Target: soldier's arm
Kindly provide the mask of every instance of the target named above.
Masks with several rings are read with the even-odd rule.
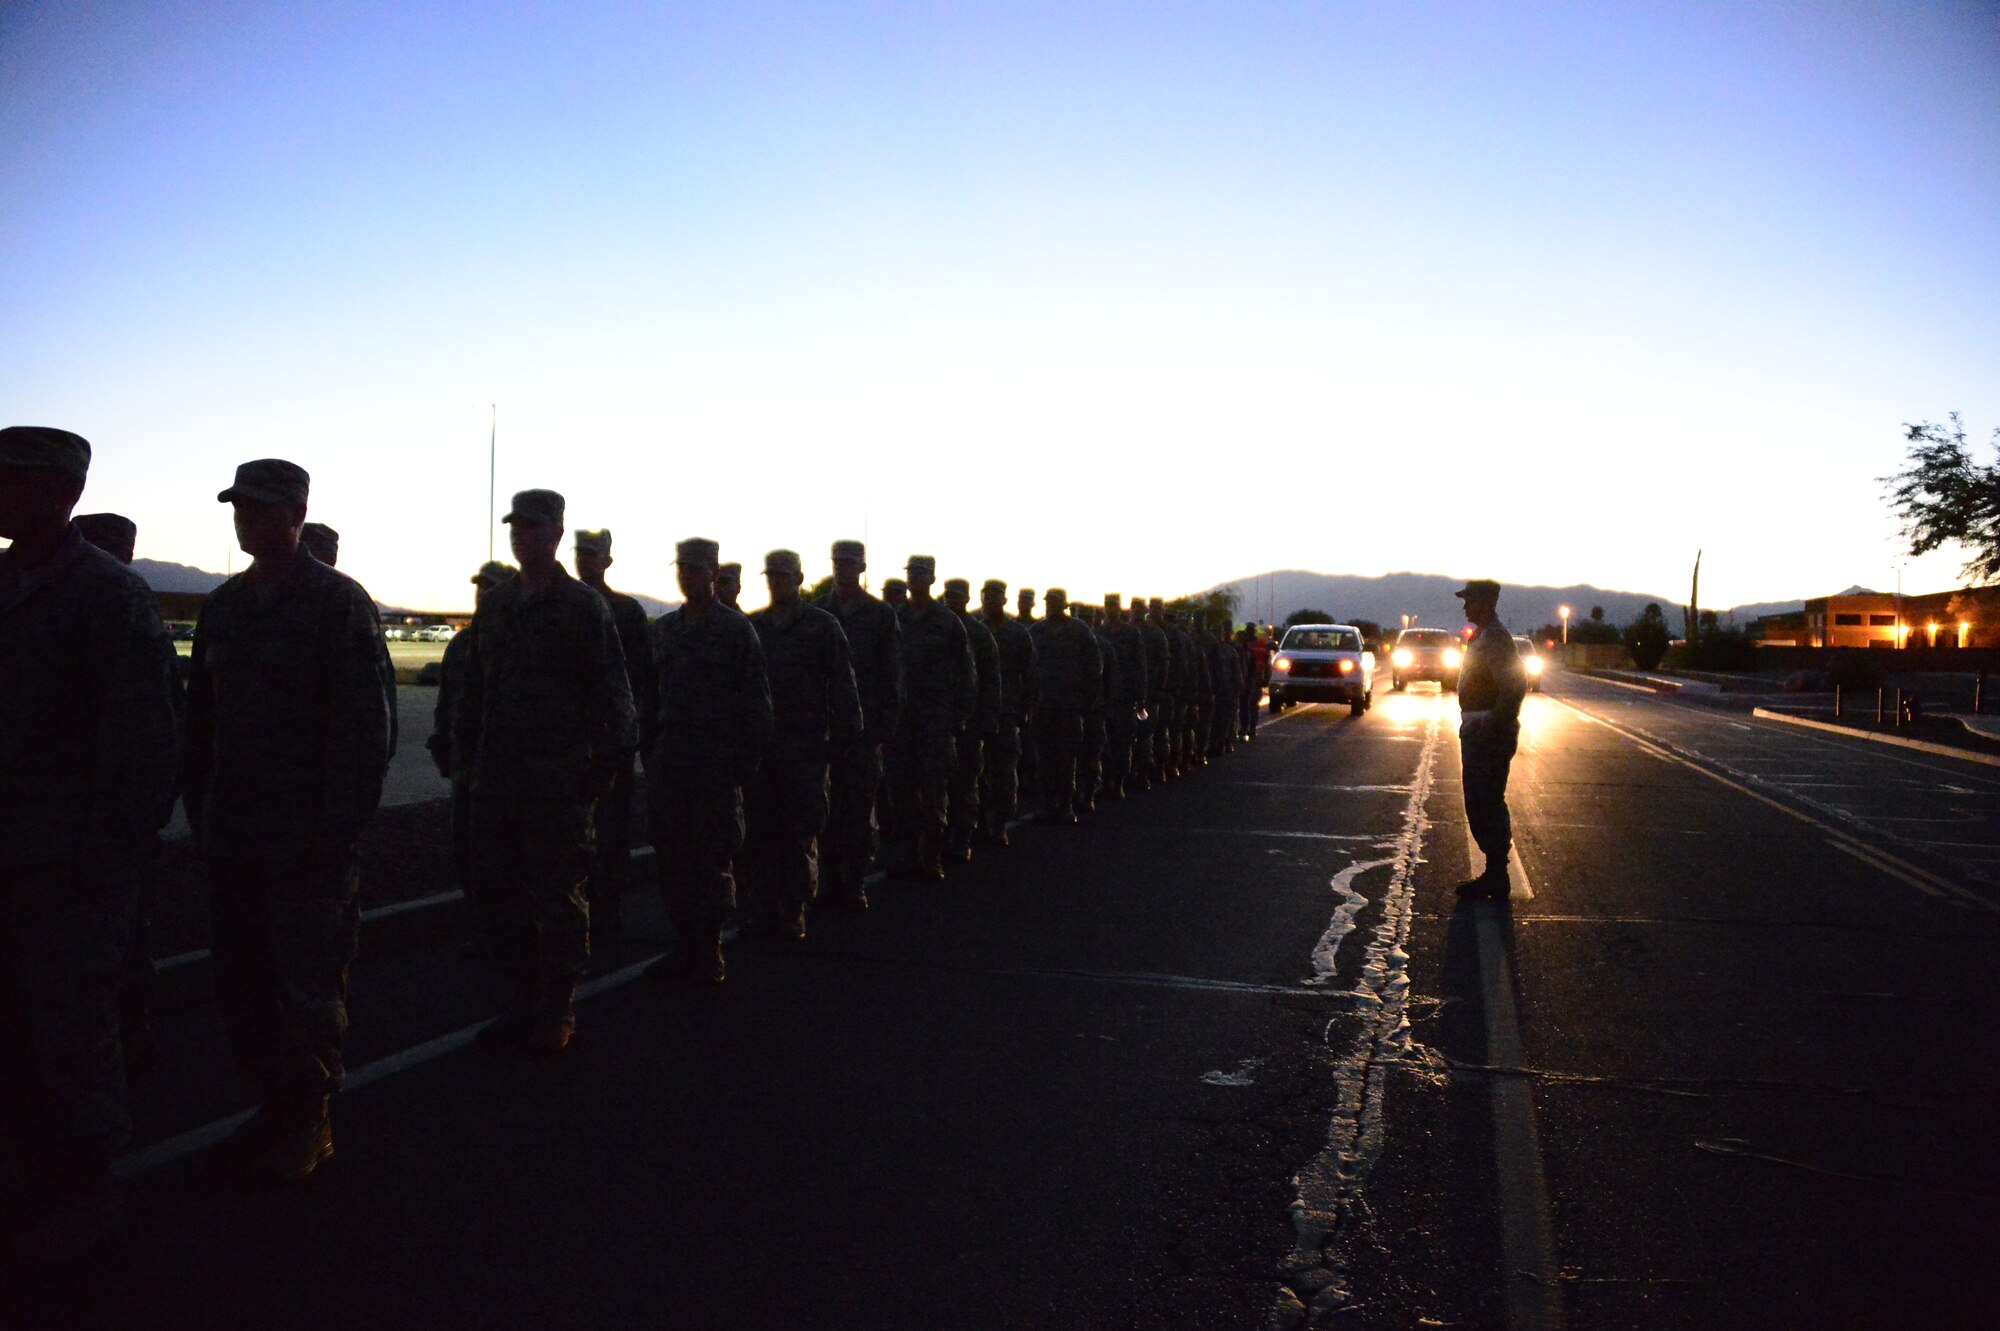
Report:
[[[906,683],[904,675],[902,634],[899,618],[892,613],[885,616],[888,628],[878,641],[878,678],[883,681],[883,706],[879,709],[880,715],[871,719],[875,733],[868,738],[875,743],[884,743],[897,731],[906,696]]]
[[[386,646],[372,601],[358,585],[348,581],[331,593],[336,599],[321,649],[327,673],[327,723],[324,757],[324,799],[321,834],[330,851],[352,846],[359,838],[379,804],[390,757],[395,719],[394,694],[383,686],[387,664]]]
[[[156,833],[170,817],[180,767],[176,719],[177,668],[171,644],[150,594],[135,581],[115,604],[106,606],[98,619],[103,639],[95,646],[98,660],[109,664],[95,738],[88,847],[95,852],[127,863],[135,847]]]
[[[485,673],[481,630],[487,611],[476,610],[473,620],[462,633],[465,638],[465,649],[456,666],[449,696],[440,699],[440,704],[451,708],[447,722],[453,776],[460,779],[468,778],[471,765],[477,755],[483,719]]]
[[[583,636],[592,678],[591,695],[598,705],[598,715],[591,733],[594,765],[607,785],[619,770],[628,769],[638,741],[638,728],[626,653],[615,623],[602,598],[593,595],[582,603],[591,606],[591,615]]]
[[[774,713],[762,643],[747,620],[739,620],[739,649],[736,770],[740,780],[747,785],[761,763],[773,731]]]
[[[863,714],[855,676],[852,667],[850,649],[845,633],[835,627],[825,634],[825,666],[828,677],[827,702],[831,742],[837,748],[844,748],[860,737],[863,730]]]
[[[191,830],[199,846],[206,813],[205,800],[206,786],[213,760],[214,718],[213,687],[206,660],[210,636],[209,606],[205,605],[199,613],[191,654],[182,733],[181,794]]]

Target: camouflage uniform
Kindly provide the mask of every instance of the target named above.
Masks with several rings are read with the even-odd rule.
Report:
[[[451,732],[459,698],[464,691],[467,656],[471,650],[472,634],[462,631],[454,635],[447,644],[440,663],[437,700],[433,712],[433,730],[425,745],[440,775],[451,783],[450,810],[455,881],[468,900],[474,900],[471,836],[470,764],[453,762]],[[515,575],[513,567],[491,560],[470,581],[475,585],[496,586]]]
[[[989,839],[1003,841],[1018,804],[1022,735],[1035,708],[1035,647],[1029,630],[1018,619],[1002,612],[997,618],[983,617],[981,621],[996,642],[1001,684],[998,729],[988,743],[981,778],[981,828]]]
[[[452,726],[453,773],[468,782],[475,896],[490,952],[531,1007],[538,989],[561,995],[587,969],[590,952],[590,914],[585,892],[592,865],[592,806],[617,771],[629,767],[637,733],[626,661],[605,599],[556,565],[546,586],[532,595],[520,576],[489,590],[461,639],[469,640]]]
[[[1146,662],[1145,720],[1139,723],[1135,735],[1135,771],[1141,774],[1141,787],[1165,781],[1167,765],[1166,727],[1161,724],[1167,699],[1174,686],[1170,664],[1170,648],[1166,633],[1150,617],[1136,621],[1134,627],[1141,636]]]
[[[1134,751],[1137,740],[1137,713],[1145,706],[1150,684],[1145,640],[1142,631],[1119,614],[1101,632],[1112,651],[1117,665],[1116,676],[1106,675],[1106,754],[1103,773],[1104,793],[1110,799],[1123,799],[1127,786],[1135,781]],[[1136,775],[1143,781],[1143,771]]]
[[[1020,733],[1020,755],[1017,771],[1018,786],[1022,789],[1039,789],[1038,742],[1036,725],[1030,719],[1023,722]],[[1018,594],[1014,622],[1030,632],[1038,621],[1034,613],[1035,599],[1033,589],[1023,587]]]
[[[818,880],[818,842],[829,813],[829,756],[855,748],[862,733],[862,709],[846,638],[832,614],[805,603],[783,620],[769,607],[749,616],[762,646],[772,701],[772,739],[748,798],[745,863],[759,896],[774,903],[780,912],[795,911],[815,898]]]
[[[1077,753],[1083,737],[1083,714],[1097,702],[1103,684],[1100,654],[1091,629],[1067,615],[1050,614],[1031,627],[1036,656],[1036,728],[1040,749],[1041,785],[1045,816],[1065,822],[1075,821],[1077,790]]]
[[[1001,729],[1002,685],[998,643],[981,619],[969,611],[957,612],[965,631],[976,669],[976,704],[973,719],[956,737],[955,761],[949,786],[947,819],[954,856],[963,860],[969,852],[970,837],[980,824],[980,785],[989,750]]]
[[[1202,636],[1187,627],[1178,629],[1184,660],[1188,665],[1181,712],[1182,746],[1185,767],[1204,766],[1207,761],[1207,720],[1213,693],[1212,663]]]
[[[1242,689],[1242,669],[1240,655],[1231,641],[1220,634],[1210,639],[1209,650],[1214,687],[1209,728],[1210,754],[1233,752],[1233,729],[1237,717]]]
[[[972,719],[978,704],[978,671],[966,630],[958,616],[939,601],[920,606],[912,601],[899,616],[902,630],[906,695],[901,721],[888,746],[885,765],[896,837],[910,841],[911,866],[926,877],[940,876],[948,791],[956,756],[956,737]]]
[[[1077,806],[1081,812],[1094,812],[1098,796],[1103,793],[1104,759],[1107,742],[1107,714],[1111,696],[1123,687],[1118,676],[1119,663],[1113,645],[1102,627],[1093,618],[1086,621],[1098,650],[1101,685],[1093,702],[1083,713],[1083,733],[1078,755]]]
[[[173,650],[146,584],[71,528],[48,565],[21,571],[0,551],[0,780],[0,985],[12,1000],[0,1008],[0,1123],[24,1132],[32,1147],[110,1152],[130,1134],[117,1014],[117,993],[137,910],[136,862],[171,813],[178,767],[175,724],[177,684]]]
[[[629,759],[619,766],[605,794],[596,803],[593,819],[595,854],[588,895],[594,923],[610,923],[614,932],[620,917],[622,897],[630,876],[632,826],[635,783],[634,763]],[[638,600],[607,588],[598,589],[612,615],[631,690],[636,699],[643,680],[653,672],[650,621]]]
[[[1526,672],[1507,628],[1496,620],[1480,627],[1466,647],[1458,685],[1461,725],[1462,788],[1467,817],[1473,839],[1485,856],[1487,872],[1503,876],[1511,845],[1511,819],[1505,796],[1511,761],[1518,745],[1520,708],[1527,692]]]
[[[393,745],[395,679],[373,600],[355,580],[319,564],[302,546],[281,581],[268,587],[248,573],[234,576],[207,597],[197,626],[189,678],[184,796],[188,820],[211,871],[214,981],[239,1067],[272,1098],[325,1096],[341,1086],[347,1029],[346,988],[358,934],[356,845],[378,805]]]
[[[682,606],[659,617],[652,629],[654,670],[643,692],[650,794],[649,822],[660,873],[662,899],[685,949],[710,946],[735,906],[735,884],[731,866],[745,839],[743,789],[756,775],[772,735],[773,704],[760,637],[746,617],[717,600],[698,618]]]
[[[862,590],[852,602],[842,602],[837,590],[830,590],[816,603],[835,617],[845,635],[863,711],[863,728],[860,741],[834,751],[831,767],[830,815],[826,833],[830,897],[845,904],[864,899],[861,886],[879,849],[875,808],[884,768],[883,747],[899,725],[905,697],[902,633],[899,618],[884,602]]]

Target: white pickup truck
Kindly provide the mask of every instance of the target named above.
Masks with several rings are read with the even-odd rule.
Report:
[[[1371,707],[1375,662],[1374,654],[1366,649],[1360,629],[1345,625],[1296,625],[1287,630],[1273,660],[1269,689],[1270,711],[1275,714],[1294,702],[1323,700],[1347,702],[1354,717],[1360,715]]]

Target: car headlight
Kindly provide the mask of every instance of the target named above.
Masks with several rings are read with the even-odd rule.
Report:
[[[1288,659],[1281,656],[1276,659],[1273,663],[1273,670],[1280,672],[1288,672],[1292,667],[1292,662]]]
[[[1347,674],[1352,673],[1355,668],[1354,662],[1349,659],[1343,659],[1339,661],[1338,666],[1340,673]]]
[[[1462,653],[1456,649],[1446,649],[1442,655],[1442,664],[1448,668],[1457,668],[1462,662]]]
[[[1527,674],[1531,676],[1539,676],[1544,670],[1544,661],[1538,656],[1531,656],[1524,659],[1524,664]]]
[[[1392,661],[1396,667],[1407,667],[1412,664],[1414,658],[1412,653],[1409,649],[1398,648],[1392,654]]]

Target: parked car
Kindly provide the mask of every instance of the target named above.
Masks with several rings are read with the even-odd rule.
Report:
[[[384,628],[384,637],[386,641],[393,642],[411,641],[412,630],[402,625],[389,625]]]
[[[1366,649],[1359,629],[1345,625],[1297,625],[1287,630],[1272,663],[1269,690],[1271,712],[1275,714],[1294,702],[1316,700],[1347,702],[1352,716],[1359,716],[1371,706],[1375,655]]]
[[[1402,691],[1412,681],[1436,681],[1446,693],[1456,691],[1463,659],[1463,645],[1456,633],[1440,628],[1407,628],[1399,633],[1391,655],[1393,690]]]
[[[1521,635],[1514,635],[1513,639],[1527,676],[1529,691],[1538,693],[1542,691],[1542,680],[1546,662],[1531,639]]]
[[[438,624],[423,627],[417,634],[417,641],[435,643],[449,643],[458,631],[450,624]]]

